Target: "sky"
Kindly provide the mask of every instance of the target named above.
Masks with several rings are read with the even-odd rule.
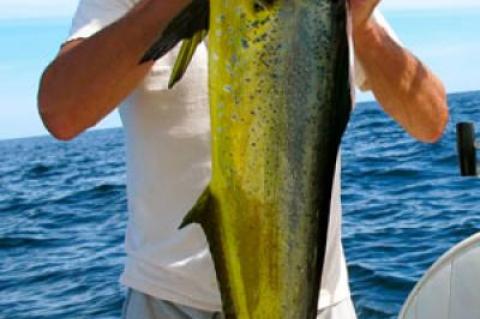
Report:
[[[56,54],[59,45],[67,35],[71,18],[75,10],[78,0],[0,0],[0,38],[2,42],[0,53],[0,109],[3,113],[0,117],[0,139],[4,139],[47,134],[38,116],[36,109],[36,93],[41,72]],[[480,0],[382,0],[381,9],[404,45],[433,70],[444,82],[449,92],[476,90],[480,89],[480,20]],[[115,113],[99,124],[100,128],[120,126],[119,116]],[[358,101],[365,101],[373,99],[370,94],[358,94]]]
[[[463,8],[480,8],[480,4],[478,0],[384,0],[381,5],[382,9],[386,11],[393,11],[416,10],[447,9],[456,8],[454,9]]]
[[[45,0],[41,1],[37,0],[0,0],[0,19],[5,18],[21,18],[44,17],[67,17],[71,15],[75,8],[78,0]],[[480,8],[480,1],[476,0],[384,0],[381,6],[385,10],[395,11],[402,10],[436,9],[459,8]]]
[[[71,16],[75,9],[78,0],[41,0],[43,1],[35,0],[0,0],[0,19],[36,18],[43,17],[67,17]]]

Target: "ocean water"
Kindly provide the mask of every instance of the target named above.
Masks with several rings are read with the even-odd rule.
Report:
[[[0,141],[0,318],[119,318],[125,291],[118,283],[124,257],[123,242],[126,219],[125,166],[122,131],[118,129],[89,132],[71,143],[60,143],[48,137]],[[352,293],[360,319],[395,318],[408,293],[427,268],[451,246],[480,230],[480,178],[459,178],[455,139],[455,123],[461,121],[480,122],[480,91],[449,96],[452,117],[444,138],[435,145],[420,144],[411,139],[373,103],[357,105],[343,144],[343,173],[344,241],[349,267]]]

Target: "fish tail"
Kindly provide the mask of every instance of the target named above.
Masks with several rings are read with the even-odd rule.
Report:
[[[182,45],[177,58],[168,84],[168,88],[170,89],[182,78],[186,71],[192,59],[197,47],[203,40],[207,34],[207,30],[203,30],[198,32],[191,38],[183,41]]]
[[[150,61],[154,61],[160,58],[178,44],[182,40],[192,38],[197,32],[208,30],[210,5],[208,0],[193,0],[182,12],[171,21],[154,44],[150,47],[141,59],[139,63],[142,64]]]

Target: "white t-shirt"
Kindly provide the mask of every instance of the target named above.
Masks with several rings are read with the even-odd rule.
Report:
[[[208,183],[210,176],[210,131],[207,82],[207,52],[205,46],[200,45],[185,76],[172,91],[166,89],[178,47],[156,62],[146,78],[119,107],[126,138],[127,166],[127,189],[129,218],[126,239],[127,260],[121,282],[127,286],[155,297],[200,309],[212,311],[221,310],[221,302],[214,269],[205,236],[199,226],[193,225],[181,230],[178,227],[187,211],[191,208]],[[326,257],[319,304],[320,309],[342,301],[350,295],[346,265],[341,240],[340,169],[340,162],[338,162],[331,207],[332,211],[329,229]],[[140,0],[80,0],[68,40],[87,38],[124,15]],[[365,80],[357,63],[357,79]]]

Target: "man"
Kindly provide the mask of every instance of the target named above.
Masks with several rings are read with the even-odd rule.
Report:
[[[81,0],[73,24],[71,35],[56,58],[44,73],[39,93],[39,109],[45,125],[54,136],[62,140],[69,140],[95,124],[119,105],[126,136],[127,162],[127,185],[130,217],[126,237],[127,262],[121,281],[131,289],[124,308],[124,318],[213,318],[220,316],[221,304],[213,267],[207,244],[200,228],[195,225],[180,231],[176,228],[208,182],[210,175],[209,125],[206,70],[206,50],[203,46],[199,48],[184,78],[172,91],[167,90],[168,80],[175,57],[175,52],[168,54],[157,62],[139,66],[138,61],[166,26],[191,0]],[[435,142],[442,133],[448,117],[443,85],[425,66],[395,41],[380,18],[372,15],[380,0],[352,0],[353,28],[359,85],[364,89],[371,89],[387,113],[417,139],[427,142]],[[347,281],[347,273],[341,243],[340,228],[341,220],[339,174],[337,170],[332,202],[332,213],[325,266],[319,305],[319,318],[355,318]]]

